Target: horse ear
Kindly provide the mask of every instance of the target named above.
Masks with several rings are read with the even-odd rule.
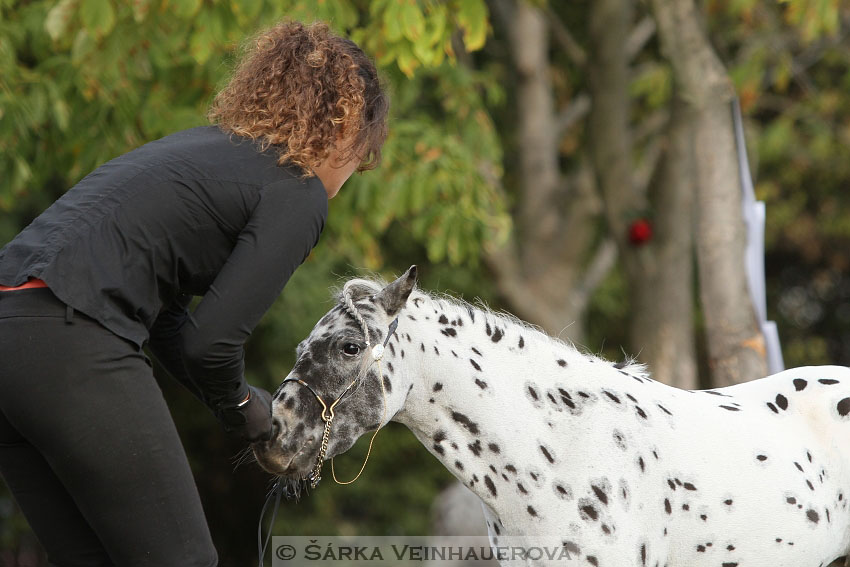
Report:
[[[394,316],[403,308],[415,285],[417,277],[417,268],[414,264],[403,275],[387,286],[380,292],[375,297],[377,303],[382,306],[389,316]]]

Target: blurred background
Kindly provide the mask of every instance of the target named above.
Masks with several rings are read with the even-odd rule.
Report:
[[[0,246],[72,185],[104,161],[177,130],[204,124],[206,107],[226,79],[246,38],[283,18],[326,21],[374,56],[392,95],[390,133],[380,168],[352,178],[330,205],[329,223],[317,247],[247,344],[248,380],[273,391],[294,363],[294,348],[331,304],[331,289],[353,275],[376,273],[389,278],[418,263],[421,286],[509,311],[582,348],[617,361],[634,354],[661,380],[685,388],[720,386],[765,375],[764,346],[743,275],[740,187],[730,102],[738,96],[756,197],[766,203],[765,256],[768,319],[776,321],[787,366],[850,363],[850,42],[850,6],[837,0],[758,1],[754,0],[310,0],[0,0]],[[277,535],[425,535],[444,528],[434,503],[454,479],[403,427],[392,424],[380,434],[364,476],[352,486],[337,486],[328,480],[298,502],[283,503],[273,532]],[[225,436],[209,412],[167,376],[157,373],[191,462],[223,566],[256,564],[256,526],[270,479],[253,464],[234,466],[241,446]],[[0,482],[0,565],[45,565],[44,555],[4,485]],[[354,475],[366,451],[360,445],[336,462],[341,479]],[[732,324],[721,316],[726,309],[741,316]]]

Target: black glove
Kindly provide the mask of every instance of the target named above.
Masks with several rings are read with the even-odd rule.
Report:
[[[249,399],[240,405],[222,408],[219,412],[218,417],[227,432],[238,435],[244,440],[252,443],[270,439],[272,430],[271,406],[272,400],[271,394],[263,389],[249,386]]]

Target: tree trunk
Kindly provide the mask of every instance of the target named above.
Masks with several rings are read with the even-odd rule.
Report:
[[[513,240],[504,248],[487,251],[487,260],[496,277],[498,289],[518,316],[540,326],[551,335],[579,342],[583,339],[583,321],[590,295],[586,289],[598,283],[593,276],[610,268],[614,259],[609,248],[602,247],[591,265],[596,268],[590,278],[584,277],[582,262],[592,244],[594,233],[594,222],[598,208],[591,180],[578,177],[569,187],[560,176],[558,143],[560,132],[549,71],[549,25],[542,10],[526,0],[500,0],[495,3],[496,11],[508,32],[511,57],[517,74],[517,96],[518,148],[520,167],[518,205]]]
[[[600,192],[603,198],[606,219],[610,232],[620,249],[621,256],[629,275],[639,272],[639,258],[628,250],[627,231],[628,216],[633,212],[645,208],[645,198],[635,190],[633,181],[632,138],[629,120],[630,102],[628,89],[629,77],[629,63],[624,38],[628,37],[632,11],[632,0],[593,0],[589,15],[589,64],[587,69],[592,105],[589,119],[590,151]]]
[[[764,344],[746,282],[744,262],[745,234],[741,205],[741,192],[730,103],[735,94],[724,67],[710,45],[693,0],[651,0],[662,48],[672,66],[677,92],[691,119],[696,191],[696,242],[701,302],[705,319],[710,369],[714,386],[720,387],[764,376],[767,371]]]
[[[648,365],[655,379],[683,388],[695,388],[697,379],[692,313],[692,281],[690,221],[692,187],[687,135],[678,111],[668,125],[668,144],[661,163],[655,189],[649,197],[639,190],[634,181],[632,134],[629,119],[629,50],[623,38],[630,36],[632,7],[630,0],[594,0],[590,10],[590,62],[588,72],[592,101],[590,120],[591,151],[600,190],[604,200],[607,223],[619,250],[627,277],[632,308],[629,339],[631,352]],[[631,220],[651,209],[655,233],[651,241],[640,246],[633,245],[628,239],[628,227]]]
[[[674,98],[665,139],[662,157],[654,179],[650,183],[649,196],[652,212],[654,236],[646,248],[642,264],[645,271],[642,277],[632,281],[633,316],[630,329],[631,345],[640,348],[640,359],[649,363],[655,379],[685,389],[696,389],[698,380],[693,314],[693,245],[692,228],[694,189],[693,151],[686,109]]]

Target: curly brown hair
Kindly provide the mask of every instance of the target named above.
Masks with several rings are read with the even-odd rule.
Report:
[[[356,156],[361,161],[358,172],[376,167],[381,158],[381,148],[386,137],[389,102],[373,62],[353,41],[332,34],[327,24],[319,22],[308,25],[292,21],[284,21],[254,37],[228,83],[216,96],[208,113],[209,119],[223,130],[258,141],[263,151],[272,145],[279,150],[278,164],[292,163],[300,166],[308,177],[313,175],[313,169],[324,161],[342,139],[345,147],[338,147],[345,161]]]

